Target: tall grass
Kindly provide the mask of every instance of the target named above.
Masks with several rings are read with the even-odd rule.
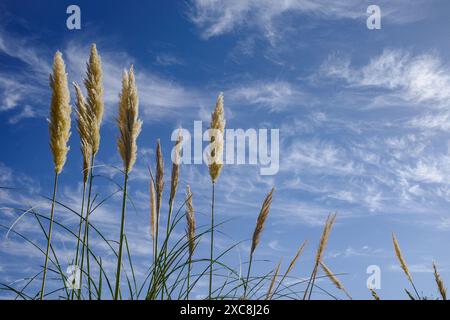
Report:
[[[211,201],[210,224],[200,226],[196,220],[198,213],[193,209],[196,195],[188,185],[181,204],[176,204],[177,189],[182,174],[179,160],[182,154],[182,139],[181,134],[175,143],[165,232],[160,232],[160,219],[164,194],[164,162],[161,144],[157,139],[155,166],[154,170],[149,166],[149,191],[148,198],[150,210],[149,229],[152,242],[152,258],[143,277],[137,277],[131,247],[127,237],[126,220],[128,206],[133,203],[129,193],[130,175],[137,158],[137,139],[141,131],[142,122],[139,118],[139,100],[133,66],[123,74],[117,120],[118,131],[117,148],[123,164],[122,169],[114,168],[123,174],[123,183],[117,185],[119,189],[99,200],[93,195],[95,158],[100,147],[100,130],[103,113],[103,94],[101,61],[96,46],[92,45],[84,83],[87,94],[86,99],[81,88],[75,82],[77,126],[82,156],[82,187],[81,210],[74,208],[57,198],[58,178],[66,162],[71,120],[71,107],[64,62],[59,51],[55,54],[50,84],[52,91],[50,110],[50,142],[55,172],[52,196],[39,195],[43,200],[50,202],[50,212],[40,213],[33,207],[12,207],[20,216],[11,226],[0,225],[8,234],[12,234],[34,247],[44,258],[43,269],[23,280],[24,285],[2,283],[0,289],[11,293],[15,298],[28,300],[58,297],[64,299],[190,299],[196,291],[196,298],[218,299],[311,299],[314,291],[324,293],[329,298],[338,298],[317,284],[316,279],[329,279],[345,298],[352,298],[339,278],[323,261],[325,251],[336,217],[333,213],[326,219],[309,278],[294,277],[292,273],[308,242],[303,241],[283,272],[282,260],[274,267],[262,272],[255,273],[252,268],[257,261],[254,256],[269,214],[274,194],[274,187],[269,191],[262,203],[252,235],[248,261],[231,265],[225,257],[242,245],[241,241],[220,250],[214,246],[216,231],[229,221],[215,222],[216,201],[220,201],[220,194],[216,194],[216,184],[223,168],[223,136],[225,127],[224,100],[223,94],[219,94],[211,117],[209,158],[208,169],[212,188]],[[67,278],[59,256],[52,243],[52,232],[54,227],[75,241],[74,264],[80,268],[80,288],[67,287]],[[100,227],[93,224],[89,217],[118,192],[122,195],[118,235],[118,240],[107,239]],[[26,216],[32,218],[47,241],[45,247],[14,228],[19,220]],[[404,289],[410,299],[423,299],[417,289],[402,253],[397,238],[393,233],[394,251],[405,274],[414,291],[414,295]],[[56,209],[71,213],[79,221],[74,229],[55,215]],[[433,262],[434,278],[441,298],[446,300],[446,288],[435,264]],[[93,249],[98,246],[104,248],[104,254],[112,258],[116,266],[114,274],[105,270],[105,258]],[[197,248],[209,240],[209,256],[203,257]],[[51,292],[45,292],[48,278],[54,284]],[[381,299],[373,288],[369,290],[375,300]],[[247,271],[242,276],[241,265],[246,263]],[[2,188],[12,192],[21,192],[17,190]],[[185,229],[180,237],[178,229]],[[95,242],[95,246],[90,245],[90,239]],[[320,266],[325,274],[319,274]],[[201,285],[207,282],[207,290]]]

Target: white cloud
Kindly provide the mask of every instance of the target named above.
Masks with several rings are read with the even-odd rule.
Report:
[[[288,82],[284,81],[275,81],[271,82],[255,81],[256,82],[245,84],[241,84],[230,89],[225,92],[226,96],[229,96],[232,101],[249,105],[255,105],[261,107],[263,107],[275,112],[284,110],[290,107],[301,107],[306,99],[306,94],[296,88],[295,86]]]
[[[278,25],[283,22],[281,18],[289,14],[301,14],[313,16],[322,19],[361,19],[366,17],[366,10],[371,3],[358,0],[338,1],[331,2],[327,0],[287,0],[283,1],[263,0],[230,0],[226,1],[216,0],[193,0],[191,3],[190,18],[202,31],[202,36],[206,39],[224,34],[245,27],[256,27],[263,31],[267,38],[272,41],[276,36]],[[413,9],[406,0],[394,1],[381,0],[376,4],[381,6],[383,17],[387,22],[400,23],[415,21],[423,16],[425,1],[418,1]]]
[[[439,107],[448,105],[450,98],[450,67],[444,64],[436,54],[427,54],[413,55],[407,51],[399,50],[386,49],[379,55],[371,59],[368,64],[362,67],[352,67],[349,58],[334,54],[330,55],[326,61],[321,65],[321,74],[329,77],[345,79],[350,88],[377,88],[386,90],[380,93],[375,92],[374,95],[379,96],[379,100],[375,104],[382,105],[390,104],[402,101],[414,104],[420,104],[425,102],[432,103],[431,107]]]

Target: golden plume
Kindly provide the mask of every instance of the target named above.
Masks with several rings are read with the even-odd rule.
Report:
[[[252,242],[251,251],[251,255],[254,252],[259,242],[261,233],[263,229],[266,220],[269,213],[270,208],[272,200],[272,196],[275,189],[273,187],[270,192],[266,196],[261,209],[258,217],[253,235]]]
[[[120,96],[119,109],[119,116],[117,120],[120,133],[118,140],[118,149],[123,161],[124,169],[127,174],[131,171],[136,160],[137,154],[137,147],[136,140],[141,131],[142,121],[138,119],[139,114],[139,110],[138,108],[139,104],[134,74],[133,66],[131,66],[129,72],[124,71],[122,82],[122,91]]]
[[[103,90],[103,85],[102,80],[103,76],[102,71],[102,66],[101,59],[97,51],[96,45],[92,43],[89,60],[87,64],[86,79],[85,77],[84,83],[87,90],[87,103],[90,111],[94,113],[96,121],[96,125],[93,128],[93,143],[92,147],[94,156],[98,152],[100,141],[100,127],[102,120],[104,111]]]
[[[67,153],[70,149],[67,145],[70,136],[71,120],[71,116],[70,95],[68,87],[67,74],[65,68],[65,64],[63,60],[61,52],[57,51],[54,57],[53,66],[53,72],[50,76],[50,85],[52,92],[49,121],[50,145],[53,156],[54,165],[56,174],[59,174],[62,170],[67,158]]]
[[[214,112],[212,113],[210,129],[213,129],[210,132],[210,147],[211,145],[210,155],[209,172],[213,183],[217,180],[220,175],[223,164],[223,138],[225,126],[224,112],[223,101],[223,93],[220,93],[217,100]]]
[[[93,128],[95,128],[96,124],[95,114],[89,110],[82,92],[78,84],[74,82],[73,84],[75,89],[77,99],[76,102],[77,111],[76,109],[77,119],[77,130],[79,134],[80,138],[81,149],[83,160],[83,173],[84,183],[86,183],[88,178],[89,169],[92,151],[92,145],[93,137],[94,133]]]
[[[171,178],[171,187],[170,194],[169,203],[172,203],[175,197],[178,185],[181,156],[182,149],[181,151],[182,144],[182,140],[181,131],[180,129],[173,151],[173,160]]]
[[[189,244],[189,254],[191,258],[193,254],[195,247],[195,218],[192,198],[193,196],[189,185],[187,186],[186,195],[186,209],[187,229],[187,233]]]

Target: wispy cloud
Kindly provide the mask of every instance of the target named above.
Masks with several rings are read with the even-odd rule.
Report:
[[[263,31],[266,37],[271,40],[277,37],[278,30],[283,24],[283,18],[291,14],[307,15],[322,19],[360,19],[366,17],[366,10],[371,3],[367,1],[352,0],[340,2],[336,1],[332,2],[325,0],[301,0],[283,1],[261,0],[232,0],[228,1],[212,0],[193,0],[191,3],[190,18],[201,30],[202,37],[206,39],[234,31],[239,28],[257,28]],[[394,1],[381,0],[376,4],[381,6],[383,15],[387,22],[398,23],[405,23],[418,20],[423,17],[425,1],[419,1],[413,10],[407,0]]]
[[[430,53],[414,55],[405,50],[391,49],[386,49],[379,55],[373,58],[365,65],[361,67],[352,67],[349,57],[333,54],[321,65],[321,74],[328,77],[344,79],[351,88],[376,88],[385,90],[372,93],[372,96],[380,96],[375,104],[384,106],[403,101],[412,104],[431,103],[430,107],[440,107],[448,105],[450,97],[450,67],[441,61],[439,55]]]

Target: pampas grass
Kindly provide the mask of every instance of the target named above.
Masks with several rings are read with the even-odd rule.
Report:
[[[440,294],[442,299],[445,300],[446,300],[446,289],[444,285],[443,281],[437,269],[435,262],[432,263],[433,269],[433,271],[436,283]]]
[[[92,147],[94,132],[96,125],[95,115],[86,103],[86,101],[80,87],[75,83],[73,83],[76,94],[77,130],[80,137],[80,147],[83,160],[83,183],[82,200],[79,225],[75,258],[75,266],[78,266],[78,260],[82,226],[83,226],[85,202],[87,184],[89,176],[92,157]],[[82,260],[84,261],[84,256],[85,240],[83,240]],[[77,297],[79,298],[80,290],[77,290]],[[74,290],[72,293],[72,300],[74,295]],[[80,270],[82,271],[83,267],[81,265]],[[82,280],[82,275],[80,275],[80,276]]]
[[[243,298],[245,299],[246,297],[250,273],[253,259],[253,254],[255,250],[259,243],[261,234],[264,227],[264,225],[269,213],[272,200],[273,193],[275,189],[273,187],[270,192],[266,196],[263,202],[263,204],[257,219],[255,229],[253,233],[252,242],[250,253],[249,263],[248,268],[245,286],[244,289],[244,294]]]
[[[100,146],[100,127],[103,114],[103,95],[101,61],[95,45],[93,44],[84,82],[87,94],[86,99],[81,88],[75,82],[77,126],[81,148],[83,193],[80,212],[69,205],[56,200],[58,178],[67,159],[71,120],[71,107],[64,62],[59,51],[55,54],[50,84],[52,91],[49,120],[50,146],[52,152],[54,174],[53,197],[47,199],[51,201],[50,217],[40,213],[34,208],[24,210],[19,219],[27,213],[36,220],[47,240],[46,251],[19,231],[13,230],[16,220],[11,227],[0,226],[31,244],[45,256],[42,281],[39,292],[27,294],[34,289],[33,281],[39,280],[41,272],[27,279],[26,284],[22,288],[18,288],[20,281],[10,284],[0,284],[0,289],[11,293],[23,299],[43,299],[53,294],[62,299],[73,299],[76,292],[78,299],[93,298],[102,299],[106,294],[115,300],[125,298],[138,299],[144,295],[148,299],[189,299],[190,293],[203,287],[205,278],[209,277],[208,298],[221,299],[249,299],[256,297],[262,299],[298,299],[301,291],[294,289],[302,285],[303,299],[311,299],[318,268],[322,267],[326,275],[337,288],[341,290],[351,299],[343,284],[322,261],[336,215],[331,213],[326,220],[315,256],[314,266],[307,282],[302,278],[290,275],[307,243],[303,241],[280,280],[281,259],[275,269],[257,276],[251,276],[254,251],[259,247],[263,230],[270,210],[274,189],[267,194],[257,217],[252,237],[246,279],[242,276],[240,259],[238,267],[227,263],[223,256],[238,246],[239,242],[225,249],[215,257],[214,252],[214,231],[215,185],[222,171],[223,135],[225,127],[223,100],[223,95],[219,94],[211,122],[211,127],[216,133],[210,132],[210,147],[208,169],[212,185],[211,212],[211,228],[201,224],[197,229],[191,188],[187,185],[184,201],[177,211],[174,206],[180,176],[181,136],[177,138],[171,176],[167,232],[158,254],[158,230],[164,184],[164,164],[161,145],[158,138],[156,150],[156,173],[155,180],[150,167],[150,232],[153,244],[153,262],[144,275],[144,281],[138,286],[133,266],[131,252],[125,232],[128,180],[137,158],[137,139],[141,130],[142,122],[139,118],[139,103],[133,67],[123,75],[117,122],[119,133],[117,145],[123,164],[124,180],[122,190],[122,207],[118,251],[115,246],[116,241],[105,237],[98,228],[89,223],[89,215],[104,203],[109,197],[96,202],[97,192],[91,202],[94,160]],[[80,278],[81,289],[69,292],[66,282],[67,278],[51,242],[53,224],[61,228],[62,236],[75,237],[77,244],[74,261],[77,266],[81,256],[81,276],[87,276],[87,287]],[[89,224],[96,235],[96,246],[110,248],[109,257],[117,257],[117,267],[114,278],[103,268],[107,262],[89,248]],[[71,230],[71,226],[54,218],[56,202],[79,217],[78,232]],[[392,234],[395,253],[402,269],[414,289],[415,296],[405,288],[406,293],[412,300],[420,299],[408,267],[400,249],[396,236]],[[194,252],[198,255],[196,246],[202,244],[206,235],[210,236],[209,257],[193,259]],[[48,279],[63,282],[64,287],[45,294],[47,271],[57,275]],[[434,279],[442,299],[446,300],[446,288],[434,262]],[[124,246],[130,272],[121,272]],[[186,236],[174,231],[184,218]],[[129,292],[121,292],[121,273],[125,276]],[[90,256],[96,265],[95,274],[91,275]],[[373,299],[379,300],[378,294],[370,288]],[[48,233],[43,225],[44,220],[49,220]],[[289,274],[292,281],[282,286]],[[213,279],[213,265],[218,275]],[[85,226],[83,237],[81,233],[83,222]],[[87,270],[83,270],[85,257]],[[80,243],[83,249],[79,255]],[[89,192],[85,198],[89,182]],[[212,291],[213,284],[217,289]]]
[[[100,128],[104,112],[103,89],[103,85],[102,81],[103,77],[102,65],[100,56],[97,50],[96,44],[92,44],[91,47],[90,56],[87,65],[86,77],[84,82],[87,92],[87,102],[93,117],[95,117],[95,125],[92,132],[93,134],[92,149],[93,155],[98,153],[100,142]]]
[[[311,298],[313,287],[314,289],[314,284],[318,269],[319,264],[322,258],[324,250],[325,250],[332,227],[336,218],[336,214],[330,214],[327,218],[321,238],[319,244],[315,259],[315,264],[313,270],[309,279],[307,287],[305,291],[303,299]]]
[[[216,105],[211,117],[210,133],[210,138],[209,171],[212,183],[211,219],[210,255],[209,290],[208,296],[210,300],[212,297],[213,272],[214,256],[214,218],[215,196],[215,184],[221,172],[223,164],[223,138],[225,127],[223,93],[220,93],[217,99]]]
[[[53,193],[49,227],[47,237],[47,244],[40,295],[41,301],[44,297],[49,255],[51,245],[56,195],[58,182],[58,177],[62,170],[66,161],[69,148],[67,144],[70,136],[71,122],[71,116],[70,95],[68,87],[68,83],[64,60],[61,53],[57,51],[54,57],[53,66],[53,72],[50,78],[50,86],[52,90],[52,94],[50,108],[49,131],[50,135],[50,147],[52,152],[55,172]]]
[[[89,222],[91,203],[91,199],[94,174],[95,158],[100,146],[100,128],[104,112],[103,91],[102,79],[103,75],[101,59],[98,53],[96,45],[92,43],[91,47],[89,59],[86,66],[87,68],[84,83],[87,93],[87,99],[85,100],[79,86],[75,86],[77,96],[79,119],[82,118],[84,123],[82,133],[79,125],[80,139],[89,141],[84,152],[86,167],[84,169],[86,175],[84,178],[86,182],[89,178],[89,187],[87,193],[87,198],[86,213],[80,271],[80,280],[82,283],[85,253],[86,251],[86,259],[89,297],[92,298],[91,291],[90,256],[89,241]],[[83,212],[81,212],[80,219],[80,225],[82,224]],[[84,202],[85,191],[83,191],[83,197],[82,202]],[[84,205],[82,205],[82,210],[84,209]],[[86,161],[89,157],[89,162]]]
[[[120,281],[122,262],[122,257],[124,237],[125,214],[126,208],[127,187],[129,175],[135,163],[137,155],[137,145],[136,141],[141,131],[142,122],[139,118],[139,106],[137,90],[134,74],[133,66],[131,66],[129,72],[124,71],[122,83],[122,92],[120,96],[119,109],[119,115],[117,122],[120,134],[118,140],[118,150],[123,162],[124,172],[124,182],[123,193],[122,210],[120,231],[119,246],[116,277],[116,282],[114,296],[115,301],[119,298],[120,290]]]
[[[392,237],[395,253],[398,260],[400,264],[401,269],[403,270],[408,280],[411,284],[418,299],[420,299],[420,295],[419,295],[412,278],[411,274],[404,258],[401,251],[396,235],[392,232]],[[406,289],[404,290],[407,291],[408,295],[410,295]]]
[[[54,56],[53,67],[53,73],[50,77],[50,84],[52,91],[50,110],[49,126],[50,138],[50,146],[53,157],[55,172],[56,174],[60,174],[63,168],[67,158],[67,154],[69,150],[68,141],[71,134],[70,130],[71,126],[71,116],[70,95],[68,87],[68,83],[64,60],[63,60],[61,52],[58,51]]]
[[[188,248],[189,252],[188,259],[188,265],[187,286],[187,290],[186,299],[189,299],[190,287],[190,280],[192,264],[192,257],[194,253],[195,247],[195,229],[196,227],[194,211],[192,197],[193,197],[189,184],[186,190],[186,213],[185,211],[187,226],[187,230],[186,230],[188,242]]]
[[[338,289],[344,292],[347,297],[351,300],[352,300],[352,298],[341,282],[337,277],[323,262],[324,261],[320,261],[320,265],[331,281]]]

